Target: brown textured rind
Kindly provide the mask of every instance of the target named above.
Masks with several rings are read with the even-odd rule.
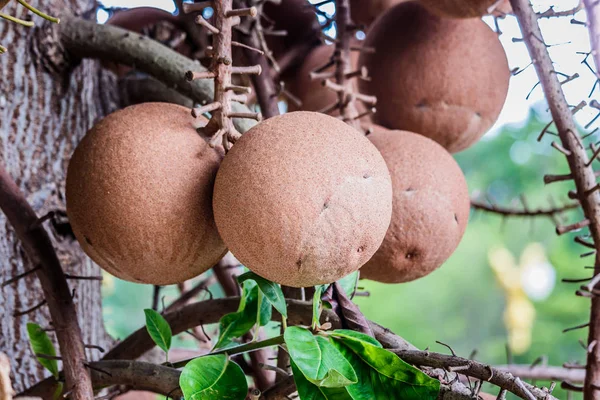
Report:
[[[411,281],[422,277],[432,272],[445,262],[457,247],[467,226],[470,208],[470,202],[467,184],[461,169],[450,154],[440,145],[428,138],[411,132],[399,131],[390,131],[377,127],[369,137],[371,141],[380,151],[386,162],[391,175],[394,194],[392,220],[384,241],[374,256],[361,269],[361,277],[387,283],[397,283]]]
[[[428,136],[439,143],[452,153],[466,149],[475,143],[496,121],[507,96],[510,74],[506,55],[496,34],[480,19],[452,19],[437,17],[415,1],[396,5],[375,22],[365,40],[365,45],[376,48],[375,54],[362,53],[358,64],[367,66],[371,82],[359,81],[359,87],[363,93],[378,96],[377,112],[372,119],[378,124],[391,129],[407,130]]]
[[[334,117],[312,112],[292,112],[263,121],[243,135],[224,159],[216,179],[213,203],[216,223],[222,238],[239,261],[259,275],[287,286],[305,287],[332,282],[360,268],[376,251],[384,237],[390,222],[392,207],[392,189],[390,177],[385,162],[375,147],[362,134]]]
[[[367,27],[377,18],[391,7],[407,0],[350,0],[352,21],[357,24],[361,24]]]
[[[214,180],[222,155],[208,146],[195,129],[202,121],[192,118],[188,108],[166,103],[142,103],[113,113],[97,124],[88,132],[76,149],[68,167],[66,192],[68,216],[76,236],[84,251],[98,264],[113,275],[129,281],[161,285],[179,283],[198,275],[213,266],[227,250],[218,234],[212,212],[212,195]]]
[[[444,17],[457,18],[472,18],[481,17],[489,13],[489,9],[499,2],[496,0],[420,0],[422,4],[428,8],[431,11]]]

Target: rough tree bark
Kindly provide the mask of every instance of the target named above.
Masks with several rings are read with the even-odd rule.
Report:
[[[104,115],[116,108],[116,87],[113,77],[103,74],[94,61],[84,61],[71,71],[64,69],[65,62],[53,37],[46,35],[44,29],[30,29],[1,20],[0,25],[0,38],[9,51],[0,57],[0,161],[28,197],[30,203],[40,216],[54,210],[65,210],[64,187],[67,164],[74,147],[89,127]],[[51,329],[51,324],[46,306],[14,318],[15,313],[35,307],[43,297],[35,275],[31,274],[13,283],[0,287],[0,352],[5,352],[12,363],[14,389],[18,392],[31,385],[45,375],[33,357],[27,339],[26,324],[31,321]],[[100,282],[93,280],[69,280],[70,287],[75,291],[75,301],[85,343],[111,347],[102,323]],[[4,215],[0,212],[0,282],[4,282],[34,267],[27,259]],[[72,237],[59,230],[49,229],[60,260],[67,274],[78,276],[100,276],[100,270],[82,252]],[[69,11],[77,15],[88,14],[94,16],[94,2],[89,0],[30,0],[31,5],[55,15]],[[24,8],[12,1],[3,11],[24,19],[29,18]],[[100,358],[98,350],[87,350],[89,360]],[[39,28],[43,26],[42,19],[33,17]],[[41,54],[54,54],[51,59]]]

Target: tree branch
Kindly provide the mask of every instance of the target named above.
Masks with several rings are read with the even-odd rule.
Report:
[[[549,217],[551,218],[558,214],[560,214],[570,210],[576,209],[580,207],[580,203],[575,203],[567,204],[561,207],[555,207],[531,209],[518,209],[509,207],[494,205],[496,204],[486,203],[472,198],[471,203],[471,207],[476,210],[480,210],[486,212],[500,215],[506,217]]]
[[[67,51],[78,58],[91,58],[117,62],[121,64],[131,66],[150,75],[198,103],[205,104],[212,102],[214,94],[214,85],[212,80],[201,79],[190,82],[186,80],[184,75],[186,71],[208,71],[198,63],[157,42],[142,35],[113,26],[98,24],[75,17],[66,15],[61,17],[62,23],[53,28],[59,30],[61,41]],[[257,123],[247,119],[234,118],[234,124],[240,132],[245,132]],[[251,112],[247,107],[234,102],[231,109],[235,112],[247,113]]]
[[[458,373],[484,381],[489,382],[503,389],[507,390],[523,399],[537,399],[541,400],[546,399],[556,399],[547,392],[532,385],[523,382],[517,377],[513,376],[510,372],[499,370],[488,365],[471,360],[456,356],[415,350],[393,350],[399,357],[408,363],[419,366],[429,367],[458,372]]]
[[[584,382],[585,376],[585,366],[581,366],[581,368],[570,368],[550,366],[536,366],[532,367],[531,365],[503,365],[494,367],[499,370],[508,372],[522,379],[549,381],[567,381],[575,383],[580,383]]]
[[[67,283],[62,267],[47,233],[41,224],[37,224],[38,218],[35,212],[28,203],[26,199],[2,165],[0,165],[0,207],[13,227],[27,254],[32,264],[41,267],[36,269],[36,274],[41,284],[56,334],[65,371],[66,385],[66,390],[71,391],[73,400],[87,400],[93,397],[93,393],[90,375],[84,364],[86,359],[81,331],[78,322],[72,294]]]
[[[142,390],[164,395],[172,399],[177,399],[182,398],[182,393],[179,387],[179,377],[181,372],[174,368],[144,362],[120,360],[109,360],[90,363],[91,374],[94,388],[97,389],[113,385],[124,385],[134,390]]]
[[[273,79],[273,70],[266,56],[259,53],[254,49],[261,49],[266,52],[270,50],[264,48],[266,44],[262,45],[259,36],[259,29],[262,29],[261,25],[261,16],[263,5],[258,5],[259,14],[257,18],[251,22],[249,34],[245,34],[241,31],[241,42],[253,49],[244,48],[244,54],[250,65],[260,65],[262,69],[262,74],[258,75],[252,75],[251,77],[263,117],[268,118],[279,115],[278,98],[277,88]],[[236,0],[235,2],[238,7],[243,7],[248,2]]]
[[[517,17],[523,36],[544,92],[563,147],[568,151],[566,157],[576,186],[578,199],[582,206],[585,216],[589,222],[589,229],[594,243],[600,244],[600,193],[593,189],[596,185],[595,175],[580,137],[570,109],[563,92],[538,24],[538,18],[528,0],[510,0],[514,13]],[[600,346],[593,346],[588,353],[586,377],[584,388],[584,400],[600,400]],[[593,297],[592,301],[588,345],[600,341],[600,297]],[[600,274],[600,252],[596,252],[594,275]]]

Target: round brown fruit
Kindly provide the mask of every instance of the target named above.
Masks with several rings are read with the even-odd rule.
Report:
[[[445,17],[456,18],[472,18],[481,17],[488,14],[494,10],[494,6],[500,2],[499,0],[420,0],[424,6],[433,12]]]
[[[365,46],[376,48],[375,54],[362,52],[359,64],[367,67],[371,82],[359,81],[359,87],[363,93],[378,96],[377,113],[372,117],[375,122],[387,128],[405,130],[425,135],[436,141],[453,153],[466,149],[477,141],[495,122],[503,106],[507,94],[510,75],[506,55],[496,34],[480,19],[467,19],[463,20],[442,18],[432,14],[415,1],[396,5],[375,22],[365,41]]]
[[[333,282],[361,267],[376,251],[384,237],[390,222],[392,207],[392,188],[389,173],[381,155],[365,136],[336,118],[313,112],[292,112],[263,121],[244,134],[224,159],[216,179],[213,203],[215,218],[219,232],[231,251],[246,267],[267,279],[292,287],[305,287]]]
[[[440,145],[428,138],[411,132],[401,131],[391,131],[378,127],[369,137],[384,157],[391,175],[394,194],[392,220],[383,243],[376,253],[361,270],[361,277],[387,283],[397,283],[411,281],[422,277],[434,271],[454,252],[464,233],[469,218],[470,202],[467,184],[460,168],[451,155]]]
[[[372,0],[368,1],[362,0],[350,0],[351,12],[353,23],[365,25],[367,27],[378,17],[391,7],[406,0]]]
[[[179,283],[198,275],[214,265],[226,253],[226,248],[217,231],[212,212],[212,194],[214,181],[222,155],[210,148],[194,129],[201,122],[191,117],[189,109],[176,105],[164,103],[142,103],[113,113],[97,124],[87,133],[76,149],[68,167],[66,192],[67,212],[76,237],[84,250],[94,261],[111,274],[129,281],[160,285]]]
[[[269,27],[274,31],[285,31],[286,35],[266,35],[267,45],[277,59],[293,48],[300,45],[310,45],[314,43],[319,43],[319,36],[321,29],[316,14],[307,0],[282,0],[279,4],[272,2],[265,2],[264,11],[263,26]]]

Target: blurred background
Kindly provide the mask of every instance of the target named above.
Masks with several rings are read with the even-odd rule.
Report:
[[[585,351],[578,339],[587,341],[587,328],[563,333],[564,329],[589,321],[589,299],[574,295],[580,284],[560,282],[564,279],[590,278],[592,272],[584,267],[593,265],[593,257],[580,257],[582,247],[573,242],[574,234],[557,237],[551,218],[504,218],[473,209],[467,231],[458,249],[442,268],[421,280],[405,284],[389,285],[360,280],[360,291],[370,294],[354,298],[367,317],[385,326],[419,347],[442,352],[447,350],[436,343],[436,339],[448,344],[458,353],[466,357],[476,349],[479,360],[496,365],[507,363],[508,352],[515,364],[529,364],[542,355],[549,365],[561,365],[566,362],[585,362]],[[455,156],[466,176],[473,199],[523,209],[522,194],[530,208],[566,204],[570,183],[558,183],[546,187],[543,182],[544,174],[562,174],[568,171],[564,156],[549,146],[553,139],[549,134],[539,143],[536,138],[550,119],[541,88],[514,18],[510,16],[498,21],[511,69],[520,70],[512,79],[507,102],[497,124],[477,145]],[[578,73],[579,77],[563,86],[570,104],[575,105],[583,100],[590,101],[600,93],[593,71],[583,62],[590,47],[586,27],[576,22],[586,21],[583,10],[572,17],[546,19],[541,21],[543,32],[558,71],[568,76]],[[121,339],[144,324],[143,309],[152,306],[153,287],[124,282],[106,274],[103,288],[105,325],[112,336]],[[99,22],[106,22],[112,7],[154,6],[174,13],[175,8],[170,0],[105,0],[97,15]],[[587,108],[576,115],[582,133],[596,132],[595,109]],[[555,1],[533,1],[537,11],[544,11],[554,4],[559,11],[577,6],[578,0]],[[160,292],[166,305],[180,293],[175,288],[166,287]],[[190,336],[179,336],[177,347],[195,347],[198,343]],[[568,221],[577,222],[578,210],[565,215]],[[221,296],[220,288],[215,285],[209,288],[214,296]],[[559,390],[554,393],[560,398],[567,398],[567,394]],[[496,30],[494,19],[490,18],[485,20]],[[322,9],[333,14],[333,5]],[[329,34],[335,36],[335,26],[331,26]],[[200,293],[198,300],[206,298],[208,293]]]

